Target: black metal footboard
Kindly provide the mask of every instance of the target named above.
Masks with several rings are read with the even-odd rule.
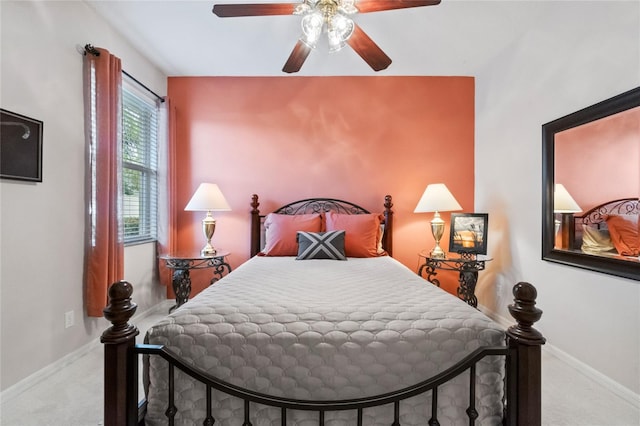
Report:
[[[394,420],[391,426],[400,426],[400,403],[405,399],[431,391],[432,412],[429,426],[439,425],[437,417],[438,395],[439,386],[446,383],[466,371],[470,370],[469,397],[470,404],[466,410],[470,425],[474,425],[478,414],[475,407],[475,399],[476,364],[485,357],[493,355],[505,356],[508,361],[513,350],[506,347],[487,347],[479,348],[454,366],[429,379],[409,387],[389,393],[362,398],[343,400],[324,400],[320,401],[302,400],[273,396],[242,388],[210,376],[204,371],[191,365],[186,364],[172,351],[161,345],[135,345],[133,353],[161,356],[169,363],[168,373],[169,397],[165,414],[169,425],[173,424],[177,411],[173,401],[175,370],[177,368],[205,385],[207,398],[206,416],[201,423],[206,426],[215,424],[215,419],[212,412],[211,401],[212,389],[240,398],[244,401],[244,426],[251,426],[251,403],[260,404],[279,408],[281,412],[281,425],[286,426],[287,410],[313,411],[318,413],[318,425],[323,426],[326,412],[353,410],[357,412],[357,425],[362,426],[363,410],[367,408],[393,404]],[[505,419],[509,416],[506,412]]]
[[[393,405],[393,426],[400,426],[400,405],[403,400],[431,391],[431,416],[429,426],[439,426],[437,415],[438,388],[469,369],[469,405],[466,410],[469,425],[475,425],[478,414],[475,407],[476,377],[476,364],[487,356],[505,356],[504,424],[512,426],[540,425],[540,404],[541,400],[540,377],[540,346],[546,341],[532,326],[540,317],[542,312],[535,307],[536,289],[529,283],[518,283],[514,288],[514,304],[508,307],[517,324],[507,329],[507,346],[481,347],[455,365],[433,377],[412,386],[396,391],[370,397],[344,400],[322,401],[301,400],[272,396],[242,388],[210,376],[199,368],[184,363],[167,347],[155,345],[135,345],[136,328],[128,323],[136,308],[130,297],[133,289],[129,283],[122,281],[112,285],[109,291],[110,303],[105,310],[105,315],[114,325],[101,336],[105,347],[105,426],[131,426],[139,424],[138,384],[138,355],[162,356],[168,363],[168,380],[169,388],[166,415],[168,425],[173,425],[178,410],[173,402],[175,370],[178,369],[206,385],[206,416],[202,421],[203,426],[212,426],[215,422],[211,399],[213,389],[240,398],[244,401],[244,426],[251,426],[251,404],[259,404],[279,408],[281,412],[281,425],[286,426],[288,410],[312,411],[318,413],[318,425],[323,426],[326,412],[352,410],[357,413],[357,425],[362,425],[363,409],[385,405]]]

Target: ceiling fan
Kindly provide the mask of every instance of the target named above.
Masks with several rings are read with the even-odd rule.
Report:
[[[266,3],[244,4],[215,4],[212,12],[219,17],[236,17],[282,15],[297,15],[302,16],[302,35],[296,44],[282,70],[288,73],[298,72],[312,49],[315,48],[322,33],[326,33],[330,52],[339,50],[347,44],[375,71],[384,70],[393,62],[370,37],[349,17],[354,14],[435,5],[439,4],[441,0],[304,0],[299,3]]]

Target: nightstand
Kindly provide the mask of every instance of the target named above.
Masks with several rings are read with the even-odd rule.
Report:
[[[459,285],[457,291],[458,297],[470,305],[477,308],[477,299],[475,295],[475,289],[479,271],[484,270],[486,262],[493,260],[485,256],[468,253],[459,253],[457,257],[439,258],[433,258],[428,250],[424,250],[419,253],[419,257],[425,260],[421,262],[417,273],[421,276],[426,273],[426,279],[439,287],[440,283],[438,279],[434,278],[437,274],[436,270],[459,271]]]
[[[209,256],[193,255],[171,255],[161,256],[160,259],[165,261],[166,267],[173,270],[172,284],[174,292],[176,296],[176,305],[169,310],[170,313],[175,309],[188,301],[191,290],[191,285],[190,270],[199,269],[213,268],[213,276],[209,284],[213,284],[227,274],[231,272],[231,268],[225,258],[231,253],[219,251],[215,255]]]

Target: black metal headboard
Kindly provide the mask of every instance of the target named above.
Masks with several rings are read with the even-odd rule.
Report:
[[[327,198],[310,198],[292,202],[274,210],[274,213],[292,215],[331,212],[343,214],[367,214],[371,212],[353,203],[343,200]],[[253,194],[251,205],[252,209],[251,213],[252,217],[251,226],[251,256],[255,256],[261,249],[264,238],[264,229],[263,224],[265,215],[261,215],[259,209],[258,195]],[[391,209],[393,205],[391,195],[386,195],[384,201],[383,221],[384,227],[384,232],[382,238],[382,248],[391,256],[392,254],[392,217],[393,213]]]

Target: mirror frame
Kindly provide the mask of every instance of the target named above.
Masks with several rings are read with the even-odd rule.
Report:
[[[545,124],[542,127],[543,156],[542,165],[542,259],[567,265],[640,281],[640,262],[634,262],[566,250],[555,249],[554,228],[553,197],[554,193],[554,156],[555,134],[588,123],[640,106],[640,86],[633,89]]]

